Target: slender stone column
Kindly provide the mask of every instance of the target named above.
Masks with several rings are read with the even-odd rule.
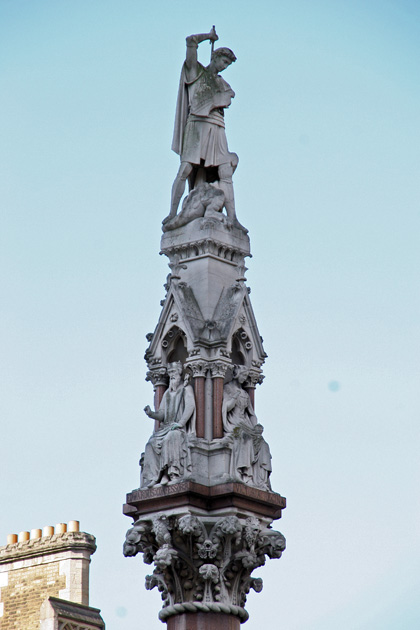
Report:
[[[198,376],[194,378],[194,385],[196,404],[196,412],[197,416],[196,421],[196,433],[197,437],[204,438],[205,432],[205,421],[204,417],[205,411],[205,376]]]
[[[212,396],[213,394],[211,372],[209,370],[205,379],[204,389],[205,391],[205,433],[204,437],[208,440],[212,440],[213,436],[213,401]]]
[[[170,617],[167,621],[167,626],[168,630],[239,630],[240,626],[240,620],[237,616],[222,614],[224,613],[208,613],[198,612],[196,613],[187,613]]]
[[[211,365],[211,373],[213,381],[213,438],[222,438],[223,436],[222,407],[223,399],[223,391],[224,379],[228,366],[228,365],[218,361]]]
[[[147,374],[146,381],[151,381],[153,385],[154,391],[154,403],[155,411],[158,410],[163,396],[168,386],[167,382],[168,380],[167,376],[166,369],[161,367],[156,370],[150,370]],[[160,422],[157,420],[155,420],[154,429],[156,432],[160,426]]]
[[[247,392],[250,398],[251,403],[254,410],[255,412],[255,386],[250,386],[252,387],[246,387],[245,389]]]
[[[194,388],[196,407],[196,436],[200,438],[205,438],[205,378],[208,367],[207,363],[203,361],[197,361],[189,364],[194,378]]]
[[[159,409],[161,401],[165,392],[167,388],[167,385],[157,385],[154,391],[154,402],[155,412]],[[155,431],[159,429],[160,423],[158,420],[155,420]]]
[[[249,377],[245,386],[245,389],[249,395],[253,409],[255,410],[255,393],[256,385],[262,383],[264,376],[260,373],[250,373]]]
[[[223,391],[223,377],[214,377],[213,380],[213,438],[219,438],[223,437],[222,411]]]

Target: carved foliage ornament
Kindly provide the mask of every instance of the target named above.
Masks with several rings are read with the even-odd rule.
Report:
[[[146,586],[148,590],[158,587],[164,604],[159,616],[162,621],[173,615],[190,611],[215,611],[238,615],[243,622],[249,617],[244,608],[247,594],[251,588],[257,592],[262,591],[262,579],[250,577],[254,569],[265,564],[266,557],[279,558],[285,548],[285,540],[282,534],[267,527],[256,517],[242,518],[231,516],[221,518],[216,521],[190,515],[168,517],[162,513],[149,520],[137,521],[127,533],[124,548],[124,556],[134,556],[139,552],[143,553],[144,562],[155,566],[153,574],[146,577]]]
[[[146,375],[146,381],[152,382],[154,388],[160,385],[167,386],[168,382],[167,370],[166,367],[159,367],[159,368],[148,371]]]

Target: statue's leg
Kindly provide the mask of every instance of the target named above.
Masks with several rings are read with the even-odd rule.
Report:
[[[171,431],[166,435],[162,447],[162,459],[164,460],[166,468],[166,473],[170,480],[172,481],[180,477],[184,470],[183,463],[186,437],[185,436],[185,431],[177,429],[178,430]]]
[[[235,204],[232,177],[233,173],[237,165],[237,161],[235,164],[229,163],[222,164],[218,166],[219,184],[225,195],[225,206],[227,215],[234,226],[246,232],[248,232],[245,227],[241,225],[237,219],[235,209]]]
[[[143,473],[143,485],[147,487],[151,487],[158,483],[160,474],[160,466],[159,455],[155,449],[155,444],[152,436],[146,445],[145,450],[144,456]]]
[[[171,205],[170,214],[162,221],[165,223],[175,216],[176,216],[179,203],[182,196],[184,192],[185,188],[186,181],[190,174],[193,168],[192,164],[185,162],[181,162],[180,167],[172,187],[171,201]]]

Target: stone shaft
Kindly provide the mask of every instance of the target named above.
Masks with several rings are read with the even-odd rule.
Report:
[[[168,630],[239,630],[240,626],[240,619],[232,615],[228,615],[221,613],[205,613],[199,612],[197,613],[185,613],[172,617],[167,620],[167,626]]]

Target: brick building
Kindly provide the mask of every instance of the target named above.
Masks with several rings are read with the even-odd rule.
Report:
[[[71,520],[68,525],[62,523],[55,527],[46,527],[8,536],[6,546],[0,547],[0,630],[103,630],[105,625],[98,609],[89,606],[89,572],[90,558],[96,549],[95,536],[79,531],[79,523]]]

